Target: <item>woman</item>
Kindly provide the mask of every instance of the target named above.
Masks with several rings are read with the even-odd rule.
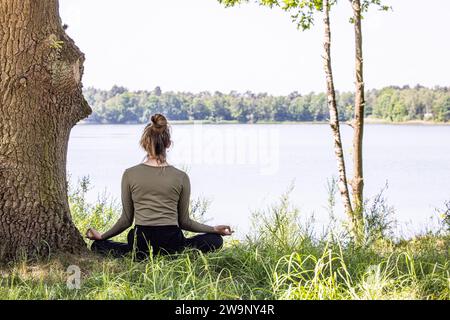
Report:
[[[186,248],[194,248],[206,253],[221,248],[223,241],[222,236],[232,235],[231,227],[222,225],[213,227],[193,221],[189,218],[190,184],[188,174],[168,164],[166,158],[166,151],[171,145],[170,131],[166,118],[159,113],[151,117],[151,123],[146,126],[140,141],[140,145],[148,154],[145,162],[125,170],[122,178],[121,191],[123,209],[121,217],[110,230],[102,234],[92,228],[88,230],[87,237],[94,241],[91,248],[94,252],[120,257],[131,251],[135,246],[138,260],[149,256],[149,243],[153,250],[153,254],[170,254],[179,252]],[[132,226],[134,220],[136,226],[128,234],[128,243],[119,243],[108,240]],[[184,237],[182,230],[186,230],[203,234],[188,238]]]

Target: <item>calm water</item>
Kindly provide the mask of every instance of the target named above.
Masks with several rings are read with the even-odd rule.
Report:
[[[293,203],[306,215],[314,213],[319,224],[326,223],[327,180],[337,173],[329,126],[316,124],[274,125],[174,125],[172,129],[174,144],[169,156],[170,162],[179,167],[187,169],[191,178],[192,196],[205,198],[212,201],[207,215],[211,223],[227,223],[236,227],[241,234],[249,229],[251,212],[271,205],[294,183],[295,187],[291,194]],[[435,207],[443,207],[444,200],[450,200],[450,126],[382,125],[367,125],[365,133],[365,159],[366,197],[374,196],[388,182],[386,194],[389,202],[396,210],[396,217],[407,230],[421,230],[435,213]],[[95,200],[98,194],[106,191],[119,200],[121,175],[124,169],[141,162],[144,156],[138,145],[143,125],[78,125],[73,129],[69,145],[68,169],[72,182],[82,176],[89,175],[94,186],[88,196],[90,200]],[[351,155],[351,129],[344,126],[343,134],[347,156]],[[343,217],[339,195],[337,195],[338,215]]]

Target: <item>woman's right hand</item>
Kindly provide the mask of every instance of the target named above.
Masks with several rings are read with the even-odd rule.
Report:
[[[96,230],[92,228],[89,228],[86,233],[86,237],[91,240],[102,240],[102,235]]]
[[[231,234],[235,232],[231,230],[230,226],[223,225],[219,225],[214,227],[214,231],[218,234],[222,236],[228,236],[233,235]]]

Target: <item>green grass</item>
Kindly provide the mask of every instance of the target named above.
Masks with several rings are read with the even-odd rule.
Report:
[[[22,260],[0,267],[0,299],[450,299],[450,238],[447,230],[426,233],[409,239],[395,239],[376,229],[378,238],[368,231],[367,242],[363,247],[354,247],[343,229],[334,226],[322,236],[315,236],[311,229],[311,222],[305,222],[298,210],[290,206],[288,196],[283,196],[280,202],[255,216],[252,232],[245,240],[228,239],[222,251],[205,255],[193,251],[170,257],[158,257],[139,263],[133,262],[130,257],[122,259],[102,258],[92,254],[80,256],[60,255],[37,261]],[[72,190],[71,198],[72,213],[77,224],[83,231],[89,224],[103,230],[119,213],[117,206],[102,199],[96,204],[89,204],[85,201],[86,181],[78,189]],[[66,271],[69,265],[78,265],[82,272],[80,289],[69,289],[66,283],[68,275]],[[194,213],[200,219],[206,207],[200,200],[193,204]],[[375,210],[387,210],[386,205],[371,206]],[[372,218],[377,214],[371,211]],[[382,217],[385,212],[378,212]]]

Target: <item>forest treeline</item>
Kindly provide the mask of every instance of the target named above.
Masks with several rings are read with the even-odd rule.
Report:
[[[158,87],[151,91],[131,91],[121,86],[114,86],[109,90],[101,90],[90,87],[84,90],[84,95],[93,109],[92,115],[88,118],[86,122],[99,123],[146,123],[153,113],[163,113],[171,120],[199,120],[222,121],[236,121],[242,123],[249,123],[273,121],[327,121],[329,116],[326,93],[317,93],[301,94],[294,92],[286,96],[275,96],[265,93],[254,93],[250,92],[240,93],[233,91],[229,93],[211,92],[190,93],[186,92],[164,92]],[[439,87],[429,88],[418,85],[414,87],[405,86],[401,87],[392,86],[381,89],[374,89],[366,91],[366,117],[381,119],[398,122],[412,120],[423,120],[441,122],[450,122],[450,87]],[[350,92],[337,92],[337,98],[340,120],[350,120],[353,116],[354,94]]]

